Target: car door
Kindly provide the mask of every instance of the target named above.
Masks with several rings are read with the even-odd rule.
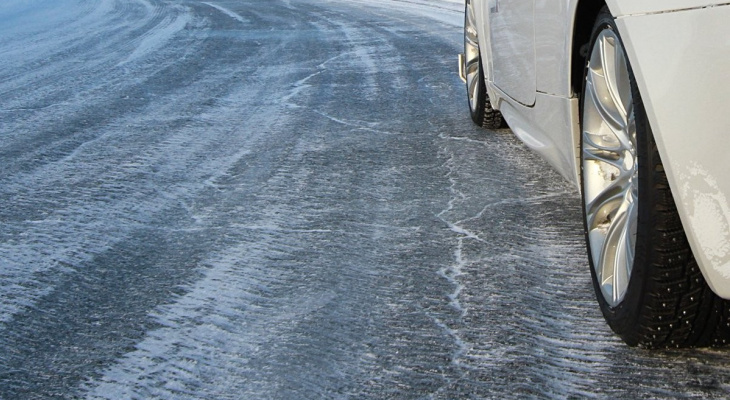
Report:
[[[534,28],[534,0],[488,0],[488,6],[486,11],[489,15],[490,39],[492,57],[493,81],[496,86],[517,101],[527,106],[535,105],[536,90],[535,41]]]

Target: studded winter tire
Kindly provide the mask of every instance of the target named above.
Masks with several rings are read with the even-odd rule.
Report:
[[[728,337],[728,303],[715,295],[705,282],[690,249],[679,218],[636,82],[617,28],[611,15],[604,9],[595,22],[587,58],[581,105],[581,182],[586,240],[594,287],[602,312],[611,328],[629,345],[649,348],[703,346],[723,343]]]

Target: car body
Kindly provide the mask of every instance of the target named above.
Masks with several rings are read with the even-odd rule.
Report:
[[[477,38],[485,87],[491,108],[498,110],[515,135],[541,155],[562,175],[581,189],[581,139],[582,95],[586,82],[586,58],[599,10],[608,10],[619,35],[655,141],[675,204],[691,250],[708,285],[721,299],[730,299],[730,159],[727,155],[730,133],[730,87],[726,80],[730,70],[730,2],[714,0],[492,0],[467,0],[467,13],[473,13],[470,29]],[[463,57],[460,70],[465,78]]]

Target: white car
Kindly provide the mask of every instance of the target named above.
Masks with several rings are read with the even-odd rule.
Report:
[[[576,185],[583,200],[583,216],[588,257],[598,302],[609,325],[626,343],[650,348],[723,344],[730,339],[730,278],[730,82],[730,2],[722,0],[466,0],[464,39],[466,51],[459,56],[461,77],[466,82],[470,111],[474,123],[492,129],[506,123],[525,144],[542,155],[561,174]]]

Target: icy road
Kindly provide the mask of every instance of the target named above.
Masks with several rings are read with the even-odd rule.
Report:
[[[477,130],[468,119],[464,88],[454,70],[462,41],[462,2],[443,0],[2,0],[0,7],[0,389],[1,399],[346,399],[613,398],[723,398],[730,394],[730,351],[721,349],[652,352],[625,347],[606,327],[594,299],[581,235],[580,208],[576,191],[509,133]]]

